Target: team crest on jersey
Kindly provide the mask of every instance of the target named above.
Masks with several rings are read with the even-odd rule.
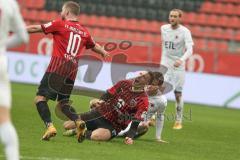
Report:
[[[137,104],[136,100],[134,99],[133,98],[130,102],[130,107],[135,107]]]

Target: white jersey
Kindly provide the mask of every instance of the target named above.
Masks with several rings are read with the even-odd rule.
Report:
[[[180,70],[184,70],[185,68],[185,60],[192,54],[192,50],[193,42],[190,30],[183,26],[184,25],[178,25],[180,26],[176,29],[172,29],[171,24],[168,24],[161,26],[161,30],[162,48],[162,53],[161,64],[167,67],[168,68],[174,68],[174,64],[177,59],[181,59],[184,63],[179,67],[177,68]],[[188,50],[187,52],[187,48],[190,48],[189,52]]]
[[[28,40],[28,36],[24,22],[19,11],[19,8],[17,2],[14,0],[0,0],[0,54],[4,53],[6,52],[6,48],[11,47],[13,47],[21,43],[22,42],[27,42]],[[14,35],[9,37],[9,32],[14,32]]]
[[[148,110],[146,114],[145,116],[144,114],[144,121],[146,121],[150,120],[151,117],[157,113],[158,115],[163,114],[164,114],[165,109],[167,105],[167,100],[165,96],[160,94],[160,93],[154,96],[150,96],[148,97],[149,101],[149,105]]]

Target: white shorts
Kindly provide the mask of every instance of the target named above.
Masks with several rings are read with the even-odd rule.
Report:
[[[0,66],[1,64],[0,69],[0,107],[4,107],[9,108],[11,107],[11,93],[10,84],[7,71],[7,57],[4,55],[0,53]]]
[[[173,87],[174,91],[181,92],[182,92],[185,81],[185,70],[179,70],[168,68],[168,70],[166,74],[164,75],[165,81],[173,85]]]

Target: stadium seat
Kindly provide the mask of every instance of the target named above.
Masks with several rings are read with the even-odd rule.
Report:
[[[229,40],[233,39],[234,33],[233,29],[229,28],[228,28],[223,31],[223,35],[222,36],[224,40]]]
[[[113,17],[108,17],[108,18],[107,22],[108,20],[107,24],[104,25],[107,26],[111,28],[118,28],[119,22],[117,18],[112,16]]]
[[[229,17],[228,22],[228,27],[235,28],[240,28],[240,19],[236,16],[232,16],[234,17]]]
[[[160,32],[161,23],[160,23],[157,21],[149,21],[149,29],[148,27],[149,32],[156,32],[156,33]]]
[[[199,13],[201,14],[197,14],[194,22],[196,24],[205,25],[207,21],[207,15],[203,13]]]
[[[228,15],[235,15],[235,13],[237,9],[237,7],[236,7],[232,4],[230,3],[228,3],[224,5],[224,10],[222,10],[222,13]]]
[[[29,10],[27,17],[27,20],[32,21],[36,21],[37,20],[36,17],[38,17],[38,11],[36,10]]]
[[[145,42],[154,42],[155,41],[155,37],[153,35],[155,34],[146,33],[148,34],[144,34],[143,39]]]
[[[208,15],[208,19],[206,23],[207,25],[214,26],[217,24],[218,24],[218,16],[214,14],[210,14],[212,15]]]
[[[218,49],[221,53],[222,52],[226,53],[228,50],[228,43],[225,41],[221,41],[217,43],[218,45]]]
[[[211,13],[220,14],[222,13],[225,8],[224,9],[225,5],[221,3],[215,3]]]
[[[216,41],[212,40],[208,40],[207,43],[207,50],[214,52],[218,51],[218,45]]]
[[[234,40],[236,41],[240,41],[240,30],[239,30],[237,31],[236,31],[233,37]]]
[[[189,12],[191,13],[185,13],[183,19],[182,17],[182,22],[185,24],[193,24],[195,22],[196,14],[193,12]]]
[[[127,22],[128,25],[126,26],[129,30],[133,30],[133,31],[138,29],[137,22],[137,20],[132,18],[133,19],[128,19]]]
[[[204,2],[201,7],[200,11],[202,12],[211,13],[212,10],[214,6],[214,3],[207,1],[208,2]]]
[[[38,14],[38,20],[42,22],[47,22],[48,18],[48,16],[49,16],[47,11],[43,10],[41,11],[39,11]]]
[[[205,39],[194,39],[194,45],[195,43],[194,48],[194,49],[201,50],[205,50],[206,48],[206,43]]]
[[[105,16],[99,16],[98,19],[98,23],[94,25],[97,25],[95,26],[105,27],[106,25],[107,23],[108,25],[108,18]]]
[[[228,27],[229,23],[228,25],[229,20],[228,22],[229,18],[229,17],[225,15],[221,16],[218,16],[218,24],[217,22],[214,26]]]

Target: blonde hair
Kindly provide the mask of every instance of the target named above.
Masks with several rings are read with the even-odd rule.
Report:
[[[180,19],[183,15],[183,11],[180,9],[173,9],[169,12],[176,11],[174,12],[178,12]]]
[[[77,3],[72,1],[68,1],[66,2],[65,2],[63,6],[71,13],[77,16],[80,14],[80,5]]]

